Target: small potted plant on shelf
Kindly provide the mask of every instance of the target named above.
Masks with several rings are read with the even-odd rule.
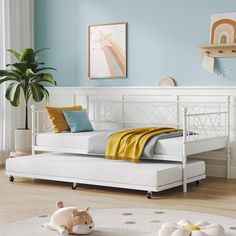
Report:
[[[12,50],[6,50],[9,52],[15,57],[17,61],[11,64],[7,64],[5,70],[0,70],[0,84],[8,81],[7,88],[5,94],[6,99],[10,102],[12,106],[17,107],[20,105],[20,99],[22,91],[25,104],[25,128],[19,128],[15,130],[15,152],[30,152],[31,148],[31,130],[29,129],[28,118],[28,107],[31,96],[35,102],[41,102],[45,97],[48,101],[49,93],[45,86],[45,82],[51,84],[56,85],[56,82],[53,77],[48,71],[51,70],[56,70],[51,67],[45,67],[43,62],[39,62],[38,58],[38,54],[43,51],[49,48],[45,48],[34,51],[32,48],[27,48],[19,52]]]

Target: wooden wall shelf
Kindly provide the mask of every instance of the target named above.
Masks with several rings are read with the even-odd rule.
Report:
[[[236,57],[236,43],[234,44],[213,44],[201,45],[197,45],[197,48],[200,48],[203,56],[206,55],[210,57],[216,58],[217,57]]]

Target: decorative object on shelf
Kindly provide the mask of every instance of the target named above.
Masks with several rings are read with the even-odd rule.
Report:
[[[203,56],[202,61],[202,67],[207,71],[212,74],[214,73],[214,66],[215,62],[214,58],[207,56]]]
[[[223,236],[225,235],[225,231],[223,227],[219,224],[209,224],[208,222],[204,221],[200,221],[193,225],[190,221],[183,219],[176,224],[176,223],[167,222],[163,223],[159,232],[158,236],[189,236],[193,235],[206,236],[213,236],[211,235],[218,236]]]
[[[171,86],[176,86],[176,81],[172,78],[168,76],[164,76],[166,77],[162,77],[158,82],[157,84],[158,86],[162,86],[171,87],[169,86],[173,87]]]
[[[222,13],[218,14],[213,14],[212,17],[210,36],[210,44],[200,45],[196,47],[201,48],[202,54],[203,56],[207,56],[215,58],[216,57],[236,57],[236,13]]]
[[[212,14],[211,31],[210,44],[232,44],[236,43],[236,13],[221,13],[219,14]]]
[[[48,90],[45,88],[44,83],[46,82],[51,84],[56,85],[56,82],[51,74],[46,71],[51,70],[55,70],[54,68],[42,66],[45,62],[38,62],[38,54],[43,51],[49,48],[45,48],[34,51],[32,48],[27,48],[19,52],[12,50],[8,50],[17,60],[17,62],[11,64],[7,64],[5,70],[0,70],[0,84],[6,82],[10,82],[6,90],[5,98],[10,102],[12,106],[17,107],[20,105],[20,99],[21,91],[23,92],[25,103],[25,127],[20,129],[15,129],[15,151],[20,152],[31,152],[31,132],[28,126],[28,106],[31,96],[35,102],[41,102],[45,97],[48,101],[49,94]]]
[[[93,25],[89,26],[88,30],[89,50],[89,61],[88,74],[89,78],[127,78],[126,52],[127,53],[126,47],[127,23],[112,23],[114,24]]]
[[[74,207],[64,207],[64,203],[60,201],[56,203],[57,208],[59,208],[55,211],[51,217],[50,223],[47,223],[43,225],[46,229],[47,228],[58,231],[62,236],[66,236],[70,234],[83,235],[91,233],[94,229],[95,225],[93,220],[91,216],[88,212],[89,208],[85,210],[78,210],[78,208]]]
[[[210,40],[210,44],[196,46],[201,49],[202,59],[202,67],[209,72],[218,76],[224,76],[224,73],[218,72],[215,68],[215,58],[221,58],[236,57],[236,13],[222,13],[218,14],[213,14],[212,17],[211,23]]]

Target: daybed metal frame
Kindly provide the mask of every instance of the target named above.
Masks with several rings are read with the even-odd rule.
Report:
[[[111,95],[87,95],[85,107],[93,124],[104,127],[108,124],[117,126],[124,128],[132,126],[159,125],[165,126],[167,125],[183,129],[183,155],[179,156],[155,155],[153,159],[161,160],[182,162],[183,172],[183,191],[187,193],[187,185],[188,181],[186,175],[186,169],[187,157],[190,155],[214,150],[222,148],[226,148],[227,178],[230,178],[230,164],[231,160],[230,153],[230,96],[214,96],[222,101],[205,101],[202,96],[197,96],[197,99],[190,101],[184,96],[179,95],[173,100],[164,101],[161,95],[156,96],[122,95],[114,99]],[[36,143],[37,136],[40,132],[40,114],[45,114],[44,110],[37,110],[32,104],[32,155],[35,155],[36,151],[44,151],[70,153],[87,154],[84,150],[55,147],[38,146]],[[205,175],[201,175],[197,180],[205,178]],[[48,126],[46,119],[44,119],[44,126]],[[163,116],[164,120],[160,122],[160,116]],[[152,109],[149,115],[148,109]],[[75,182],[73,186],[77,186]],[[151,194],[149,191],[148,196]],[[165,111],[163,114],[163,108]]]

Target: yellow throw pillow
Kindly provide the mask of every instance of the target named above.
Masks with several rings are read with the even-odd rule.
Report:
[[[67,123],[63,113],[64,110],[71,111],[80,111],[83,109],[82,106],[64,107],[48,107],[47,105],[46,109],[48,113],[49,117],[52,127],[53,131],[56,133],[64,132],[65,131],[69,131],[70,129]]]

